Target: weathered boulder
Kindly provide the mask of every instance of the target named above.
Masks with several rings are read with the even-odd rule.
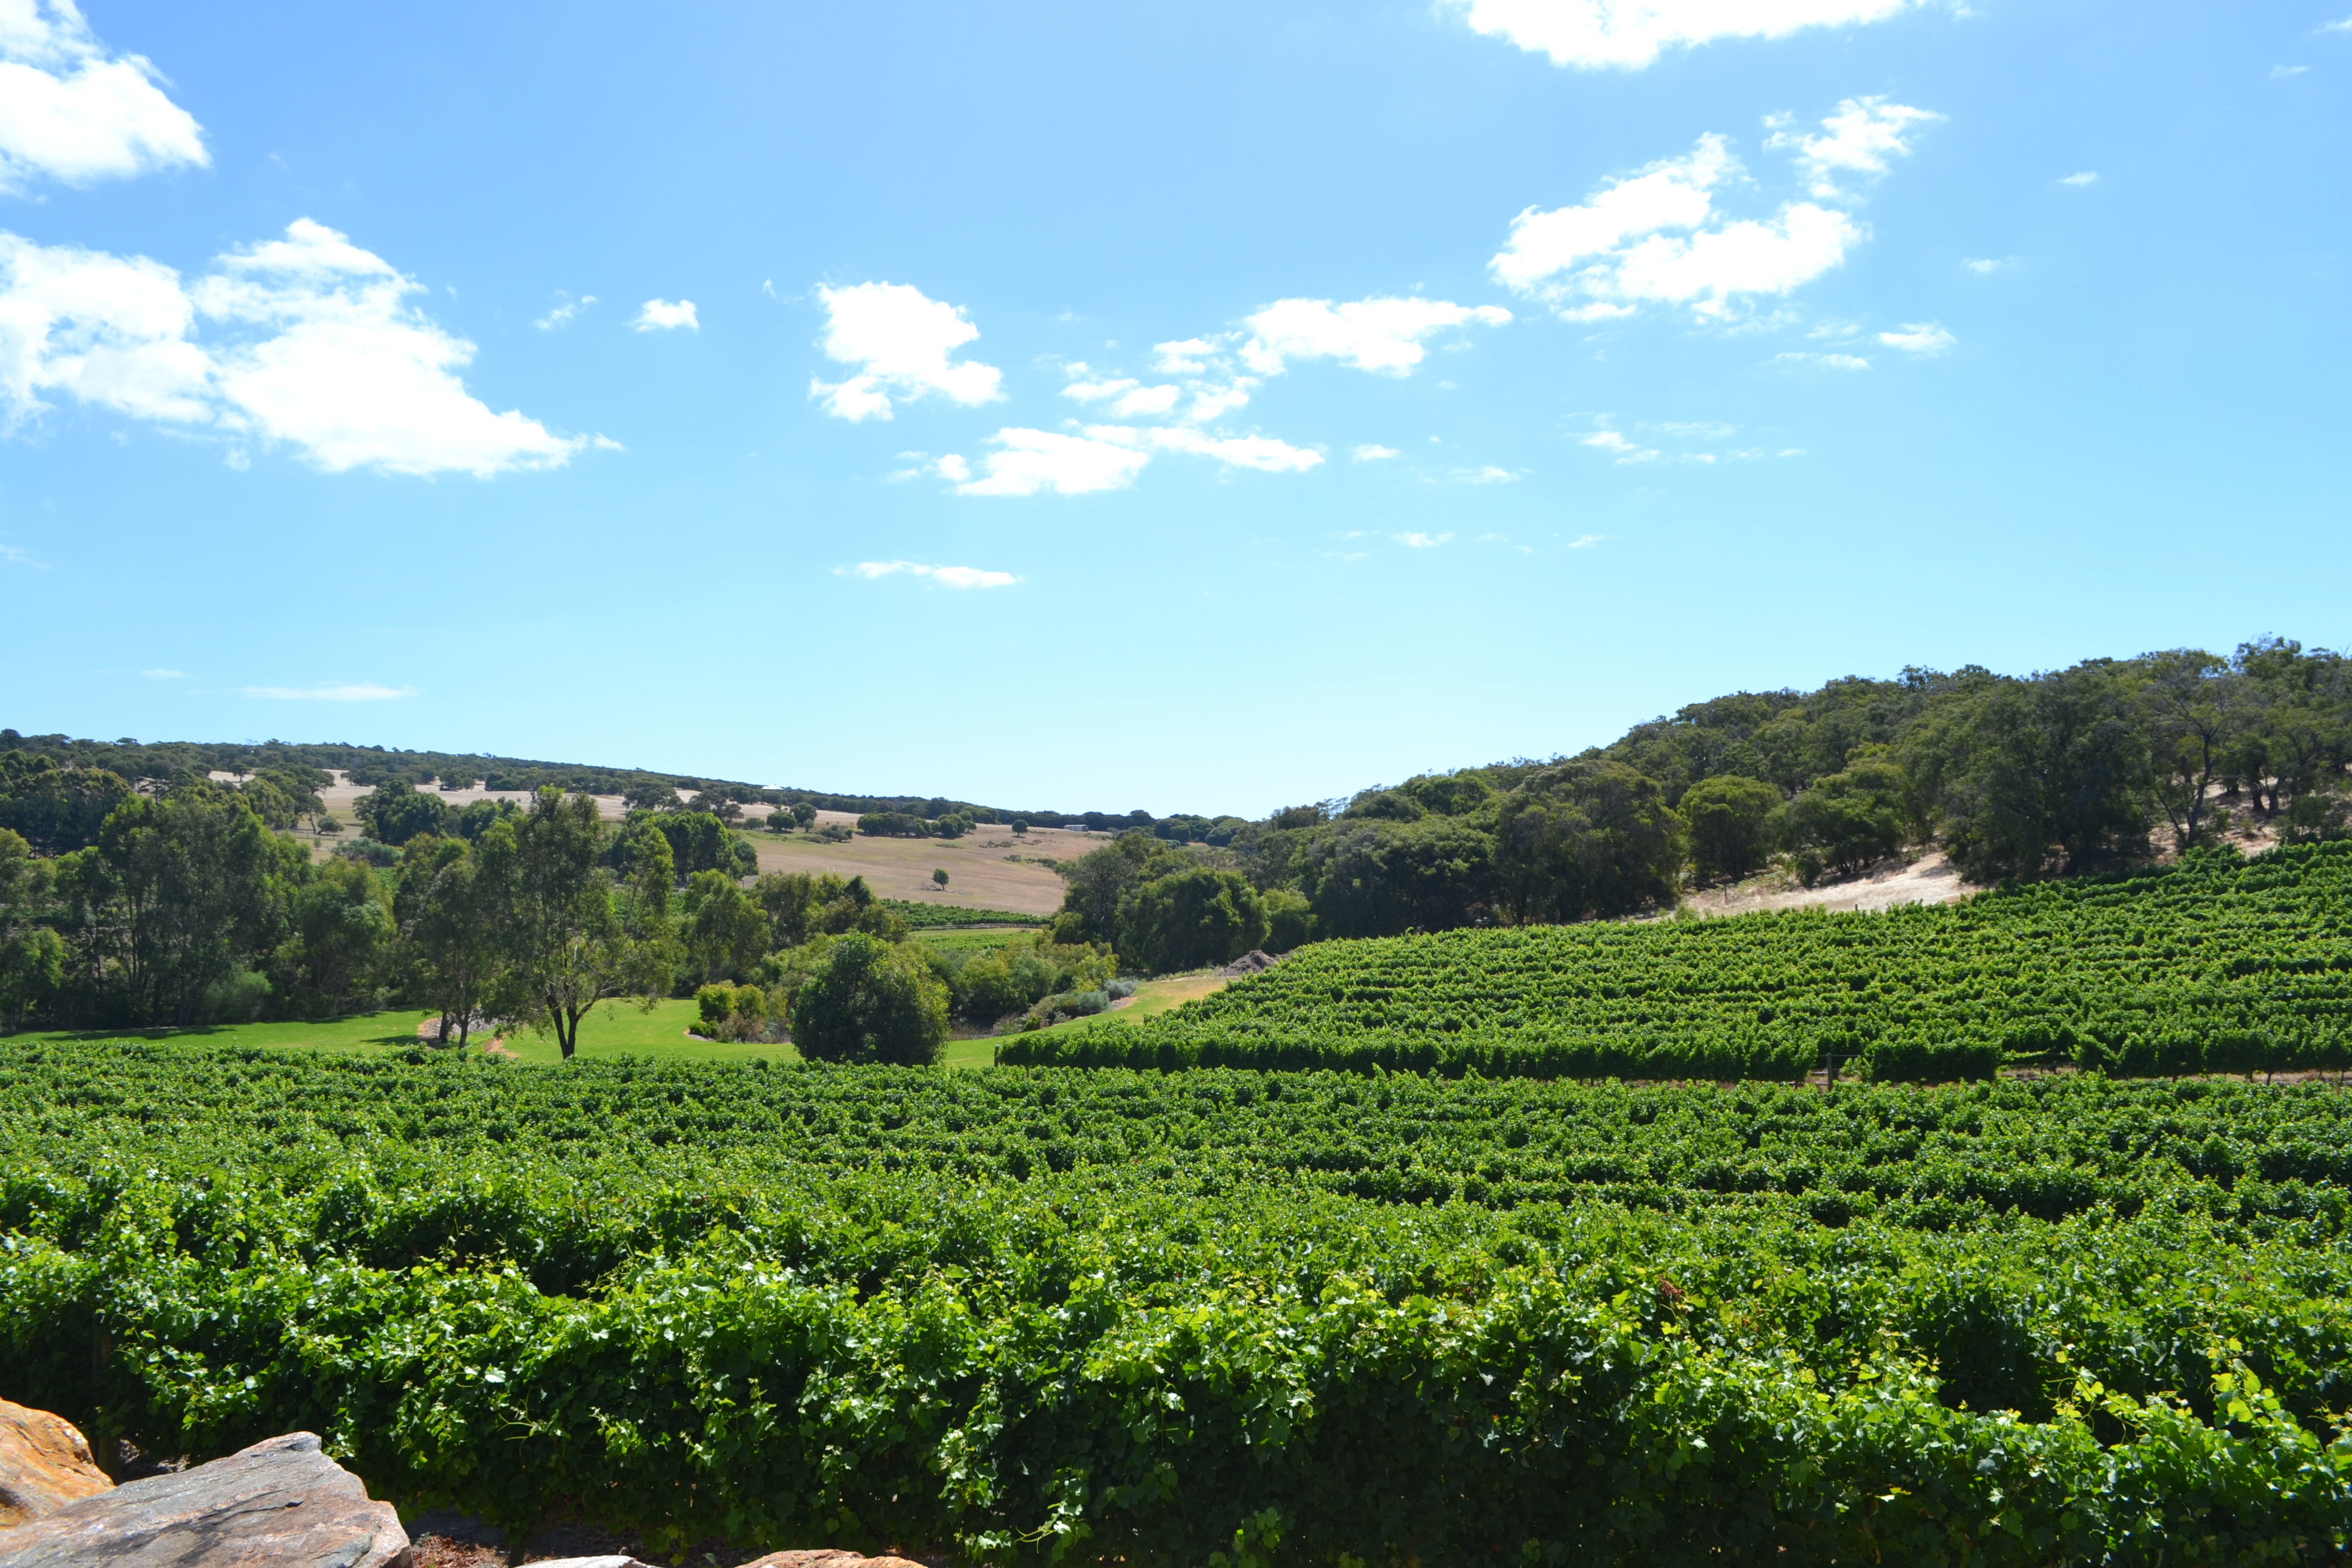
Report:
[[[74,1502],[28,1523],[0,1531],[0,1568],[65,1568],[71,1564],[116,1564],[131,1568],[410,1568],[410,1543],[391,1504],[369,1500],[361,1481],[323,1455],[316,1435],[299,1433],[269,1439],[227,1458],[180,1472],[149,1477]]]
[[[111,1480],[97,1467],[86,1439],[76,1426],[58,1415],[0,1400],[0,1529],[26,1523],[75,1501],[112,1489]]]

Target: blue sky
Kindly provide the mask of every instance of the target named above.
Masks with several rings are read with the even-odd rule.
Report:
[[[345,6],[0,1],[0,723],[104,737],[341,740],[633,764],[842,790],[934,793],[1044,807],[1253,813],[1433,768],[1577,749],[1714,693],[1974,661],[2010,670],[2269,632],[2346,644],[2349,0],[2246,6],[1899,0],[1499,0],[1342,6]]]

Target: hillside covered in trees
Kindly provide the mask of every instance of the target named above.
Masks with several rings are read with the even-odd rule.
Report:
[[[2345,837],[2352,745],[2352,669],[2339,654],[2263,638],[2222,656],[2180,649],[2016,678],[1972,668],[1711,699],[1584,752],[1428,774],[1262,818],[1014,813],[950,800],[803,795],[666,774],[347,747],[110,746],[0,731],[0,1023],[116,1026],[334,1013],[401,1002],[441,1011],[460,1034],[477,1015],[537,1023],[568,1040],[583,1011],[607,1000],[719,990],[711,1026],[743,1037],[781,1031],[803,995],[850,994],[900,1019],[887,1050],[857,1034],[845,1052],[929,1060],[957,1015],[978,1026],[1105,1005],[1114,974],[1188,970],[1322,939],[1564,923],[1672,909],[1684,891],[1777,867],[1803,883],[1858,873],[1912,846],[1935,843],[1978,885],[2105,873],[2211,844],[2246,824],[2289,844]],[[1119,831],[1109,843],[1058,866],[1068,893],[1051,927],[1000,952],[911,952],[900,921],[854,879],[753,875],[758,862],[735,819],[752,799],[772,806],[771,828],[812,827],[816,809],[858,810],[866,834],[952,837],[987,824],[1068,823]],[[287,832],[321,817],[328,764],[376,786],[359,806],[363,833],[324,858]],[[452,811],[433,788],[477,781],[538,791],[530,808],[488,799]],[[626,819],[601,820],[587,792],[623,795]],[[832,975],[836,947],[856,973]]]

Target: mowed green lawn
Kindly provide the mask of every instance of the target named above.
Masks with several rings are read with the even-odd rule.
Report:
[[[601,1006],[581,1025],[578,1053],[582,1058],[607,1058],[633,1055],[677,1060],[739,1062],[797,1059],[791,1045],[734,1044],[689,1039],[686,1031],[698,1021],[698,1009],[691,999],[664,999],[649,1012],[631,1005]],[[370,1054],[423,1046],[415,1030],[431,1014],[399,1009],[316,1023],[291,1022],[231,1025],[131,1036],[116,1031],[20,1036],[34,1039],[171,1038],[283,1048]],[[506,1038],[504,1047],[523,1062],[546,1064],[561,1061],[553,1036],[524,1031]],[[486,1037],[477,1034],[473,1045],[477,1049]]]
[[[58,1032],[14,1037],[19,1039],[89,1040],[111,1038],[184,1039],[267,1047],[369,1054],[424,1046],[415,1031],[430,1015],[420,1011],[394,1010],[325,1021],[227,1025],[131,1035],[121,1031]],[[633,1005],[604,1005],[581,1025],[579,1057],[609,1059],[627,1054],[669,1060],[734,1062],[797,1060],[797,1054],[790,1044],[734,1044],[689,1038],[687,1032],[699,1018],[692,999],[664,999],[649,1012]],[[1221,987],[1225,982],[1211,974],[1187,974],[1144,982],[1130,1007],[1054,1026],[1055,1030],[1128,1025],[1165,1011]],[[553,1036],[524,1031],[505,1039],[504,1047],[523,1062],[552,1066],[562,1060]],[[950,1039],[942,1052],[941,1066],[961,1068],[992,1065],[995,1039]],[[971,932],[957,935],[987,938],[1000,933]],[[471,1047],[478,1049],[486,1037],[477,1035]]]

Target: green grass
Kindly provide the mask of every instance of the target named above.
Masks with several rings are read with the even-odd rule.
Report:
[[[22,1040],[178,1039],[215,1044],[347,1054],[377,1054],[422,1046],[415,1030],[431,1014],[402,1008],[324,1021],[227,1025],[127,1035],[121,1031],[59,1032],[16,1037]],[[685,1032],[698,1020],[698,1005],[690,999],[664,999],[649,1012],[626,1004],[600,1006],[581,1026],[578,1055],[584,1059],[613,1059],[630,1055],[668,1061],[745,1063],[762,1058],[777,1062],[798,1059],[791,1045],[729,1043],[689,1039]],[[553,1037],[525,1030],[508,1037],[505,1047],[522,1062],[552,1066],[562,1058]]]
[[[909,931],[909,938],[930,948],[945,952],[980,952],[1002,947],[1015,942],[1027,941],[1035,935],[1034,929],[998,929],[932,928]]]

